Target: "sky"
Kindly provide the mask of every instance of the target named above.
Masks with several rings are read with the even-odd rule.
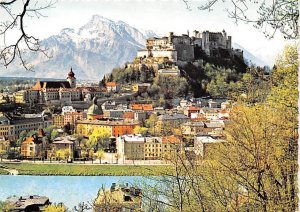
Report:
[[[188,29],[190,33],[196,30],[201,31],[205,30],[214,31],[221,31],[225,29],[228,35],[232,35],[232,41],[242,46],[258,57],[264,60],[271,66],[274,62],[276,57],[283,48],[286,42],[280,34],[276,35],[272,40],[266,39],[261,31],[255,28],[250,24],[241,23],[236,24],[233,19],[229,18],[226,9],[229,5],[222,3],[217,4],[211,12],[196,9],[207,0],[189,0],[190,10],[186,9],[186,6],[183,0],[58,0],[54,8],[46,10],[43,14],[48,17],[37,19],[32,19],[28,17],[27,29],[38,37],[42,39],[58,33],[64,28],[78,28],[84,25],[91,19],[92,15],[98,14],[115,21],[121,20],[138,29],[153,30],[159,34],[166,35],[172,30],[175,34],[186,34]],[[255,8],[249,8],[250,15],[255,16]]]

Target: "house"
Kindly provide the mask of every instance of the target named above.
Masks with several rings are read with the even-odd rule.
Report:
[[[193,122],[188,122],[181,125],[182,134],[185,136],[194,136],[204,134],[204,122],[202,121],[191,121]]]
[[[66,137],[59,137],[55,138],[52,144],[52,151],[48,152],[52,155],[47,154],[49,155],[47,156],[53,158],[58,158],[67,160],[72,159],[74,158],[75,142],[76,139],[69,136],[64,136]],[[53,153],[57,153],[55,155],[51,154]]]
[[[172,114],[166,114],[160,115],[158,116],[158,120],[156,126],[157,133],[158,132],[166,132],[167,135],[169,130],[170,131],[175,128],[179,128],[181,124],[188,122],[190,119],[190,118],[182,114],[176,114],[170,113]]]
[[[48,139],[43,130],[44,129],[38,129],[38,131],[37,135],[35,134],[30,137],[26,137],[22,143],[21,146],[21,156],[25,158],[44,158],[47,156],[48,140]]]
[[[220,109],[216,108],[210,108],[204,107],[206,108],[201,108],[200,113],[201,114],[207,119],[210,120],[214,120],[218,119],[219,115],[219,113]]]
[[[8,199],[7,202],[14,207],[10,210],[8,211],[15,212],[27,212],[31,211],[38,212],[44,211],[44,208],[49,205],[51,204],[48,197],[44,196],[32,195],[32,196],[16,198],[14,197]]]
[[[144,158],[144,149],[145,137],[139,136],[141,135],[137,135],[127,134],[129,135],[124,135],[120,137],[118,137],[116,142],[117,147],[117,151],[121,158],[121,161],[128,160],[143,160]]]
[[[182,151],[183,149],[183,144],[181,140],[177,137],[173,135],[169,136],[162,137],[162,158],[167,160],[171,159],[172,155],[172,154],[176,154]]]
[[[145,151],[144,159],[147,160],[161,160],[162,158],[162,138],[160,137],[146,137],[146,142],[144,144],[144,153]]]
[[[21,145],[21,156],[25,158],[32,158],[41,157],[42,155],[42,141],[37,139],[36,135],[33,135],[33,136],[25,138]]]
[[[199,113],[201,109],[199,107],[195,106],[190,106],[184,109],[184,115],[185,115],[191,118],[196,118],[198,113]]]
[[[117,185],[116,183],[112,183],[112,185],[110,189],[100,189],[98,192],[97,198],[95,199],[94,204],[93,211],[96,212],[104,212],[108,211],[115,212],[128,212],[141,211],[142,197],[142,193],[141,189],[133,187],[129,187],[127,183],[124,185]]]
[[[152,85],[149,83],[137,83],[132,86],[132,91],[135,92],[143,93],[147,91],[147,89]]]
[[[120,84],[119,84],[115,82],[107,82],[106,85],[107,92],[119,92],[120,90]]]
[[[224,132],[225,126],[223,121],[222,120],[218,120],[216,121],[210,121],[204,122],[204,127],[203,132],[205,133],[201,135],[205,135],[213,137],[224,137]]]

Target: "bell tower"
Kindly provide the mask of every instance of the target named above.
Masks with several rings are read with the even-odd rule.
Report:
[[[76,80],[74,72],[72,70],[72,66],[71,69],[69,73],[68,72],[67,80],[69,83],[71,88],[75,88],[76,86]]]

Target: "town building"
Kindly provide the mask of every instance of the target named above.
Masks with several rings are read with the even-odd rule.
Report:
[[[70,160],[74,159],[75,141],[76,139],[69,136],[65,136],[65,137],[56,137],[52,143],[52,149],[48,154],[48,158],[61,158],[65,160]],[[53,154],[54,153],[56,154]]]
[[[21,144],[21,156],[24,158],[38,158],[42,159],[46,157],[47,156],[48,140],[43,130],[44,129],[39,129],[37,135],[35,134],[29,137],[26,137],[24,140]]]
[[[76,122],[76,133],[85,136],[89,136],[93,131],[93,130],[97,128],[108,129],[111,135],[111,136],[118,137],[127,134],[133,134],[133,131],[136,126],[139,126],[139,122],[132,120],[124,120],[126,119],[120,120],[116,120],[103,119],[99,120],[81,120]]]
[[[99,87],[76,87],[76,80],[75,75],[71,68],[69,72],[65,81],[38,81],[32,88],[27,90],[25,94],[19,93],[17,95],[18,101],[25,101],[21,98],[25,97],[26,98],[25,102],[34,103],[45,103],[62,104],[60,103],[69,104],[74,102],[83,101],[90,102],[93,97],[99,97],[103,96],[104,89]]]
[[[146,92],[147,89],[150,88],[151,84],[149,83],[137,83],[132,86],[132,91],[135,92],[143,93]]]
[[[107,82],[106,85],[107,92],[119,92],[120,90],[120,84],[119,84],[115,82]]]
[[[29,132],[30,131],[36,131],[41,128],[43,129],[49,127],[47,126],[53,125],[53,120],[47,116],[38,115],[40,116],[26,118],[25,116],[19,117],[14,117],[16,116],[9,117],[5,115],[0,117],[0,136],[4,136],[8,139],[12,141],[17,139],[20,133],[23,131]]]

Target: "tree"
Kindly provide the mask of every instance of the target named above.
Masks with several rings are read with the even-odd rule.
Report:
[[[120,154],[116,153],[114,156],[116,160],[117,165],[118,163],[118,161],[120,157]]]
[[[61,160],[64,160],[69,158],[70,154],[70,153],[69,149],[65,149],[61,150],[57,150],[56,153],[56,157]]]
[[[137,126],[135,127],[133,132],[135,133],[133,134],[140,134],[144,136],[147,134],[148,130],[148,128]]]
[[[56,138],[58,137],[59,133],[55,128],[54,131],[53,129],[50,135],[52,136],[50,136],[52,141]]]
[[[7,212],[11,211],[14,207],[12,204],[7,201],[0,201],[0,211]]]
[[[25,25],[28,17],[34,17],[38,18],[45,17],[42,12],[47,9],[52,8],[55,2],[51,0],[44,1],[34,0],[16,1],[18,0],[5,0],[0,2],[0,12],[4,20],[0,24],[0,37],[3,42],[0,46],[0,62],[6,67],[10,65],[17,57],[20,59],[21,63],[26,70],[31,70],[33,67],[28,65],[24,57],[24,48],[30,51],[40,52],[47,56],[46,52],[41,46],[39,39],[32,35],[29,35]],[[18,36],[13,40],[7,40],[6,38],[11,36],[12,33]]]
[[[99,160],[100,165],[102,162],[103,157],[104,159],[104,152],[102,149],[100,151],[99,149],[96,153],[97,160],[98,158]]]
[[[7,154],[6,150],[0,150],[0,158],[2,163],[3,155]]]
[[[277,62],[277,68],[272,74],[273,84],[265,100],[255,104],[245,104],[238,102],[231,112],[231,122],[225,128],[226,140],[218,143],[211,148],[207,148],[207,153],[204,159],[198,158],[190,158],[180,154],[176,154],[170,157],[170,162],[175,166],[175,175],[169,172],[162,174],[164,180],[160,186],[166,185],[165,189],[160,189],[158,201],[168,199],[165,205],[173,211],[195,211],[196,207],[202,211],[295,211],[298,205],[297,192],[297,132],[298,122],[297,118],[298,110],[297,100],[298,96],[297,87],[298,69],[297,52],[295,46],[288,46]],[[180,173],[178,179],[176,173]]]
[[[156,126],[158,119],[158,118],[156,114],[151,114],[150,116],[145,122],[146,126],[150,129],[148,130],[152,135],[156,135],[155,134],[158,130],[156,129],[157,125]]]
[[[107,140],[111,135],[111,133],[109,129],[105,128],[95,128],[92,133],[89,137],[89,139],[87,143],[88,146],[92,148],[96,148],[96,150],[99,146],[100,144],[100,147],[105,148],[108,146]]]
[[[20,135],[19,133],[19,138],[17,139],[17,143],[16,144],[18,147],[21,146],[22,143],[27,134],[26,130],[22,130],[24,131],[21,131]]]
[[[259,29],[263,29],[265,36],[269,38],[273,38],[276,32],[280,31],[286,39],[294,39],[298,38],[298,19],[299,17],[298,0],[294,0],[288,1],[284,0],[268,1],[237,0],[232,0],[225,6],[228,13],[229,17],[234,19],[236,23],[239,21],[255,24],[253,26]],[[221,3],[225,4],[224,1],[218,0],[207,0],[205,4],[199,6],[198,9],[203,10],[207,10],[211,11],[216,4]],[[253,11],[249,8],[255,8],[257,16],[253,15]],[[186,0],[182,0],[188,4]]]
[[[67,210],[67,208],[62,204],[53,204],[46,206],[44,210],[46,212],[66,212]]]

